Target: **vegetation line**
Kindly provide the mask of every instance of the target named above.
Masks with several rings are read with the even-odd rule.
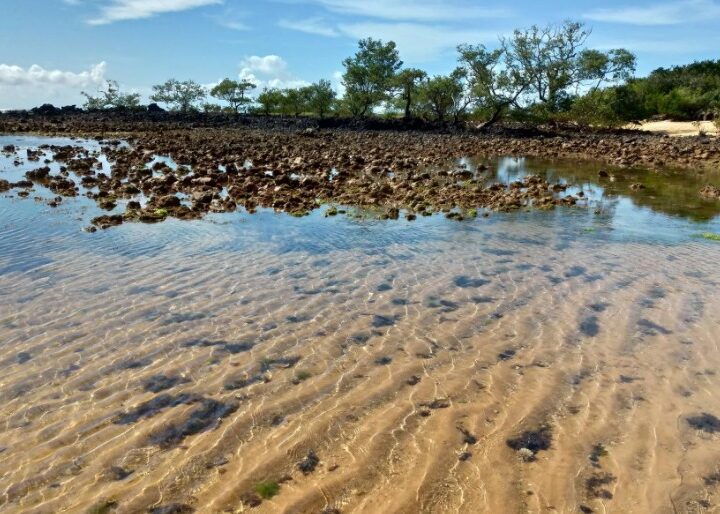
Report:
[[[95,94],[84,93],[86,110],[95,111],[108,109],[160,111],[162,103],[167,109],[184,112],[194,111],[296,116],[307,115],[364,118],[376,116],[454,123],[473,120],[488,126],[502,119],[543,123],[552,122],[574,123],[583,126],[617,127],[633,121],[657,117],[684,120],[714,119],[720,127],[720,61],[706,61],[654,71],[646,78],[634,78],[636,59],[634,54],[623,48],[601,51],[586,46],[592,31],[580,22],[566,21],[561,24],[517,30],[509,37],[501,37],[497,48],[491,50],[483,45],[460,44],[458,48],[457,66],[450,74],[430,76],[423,70],[404,67],[395,43],[368,38],[359,41],[357,52],[343,61],[343,95],[339,97],[328,79],[304,87],[283,89],[265,88],[254,97],[250,93],[258,87],[250,81],[225,79],[209,89],[192,80],[181,81],[172,79],[153,87],[152,104],[142,107],[140,94],[122,92],[117,82],[110,80]],[[220,103],[207,102],[208,95]]]

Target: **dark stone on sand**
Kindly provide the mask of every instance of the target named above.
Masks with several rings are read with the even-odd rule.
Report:
[[[440,409],[444,409],[450,407],[450,401],[446,398],[436,398],[430,402],[421,404],[421,405],[429,408],[435,410]]]
[[[417,385],[421,381],[421,377],[417,375],[412,375],[406,382],[407,384],[411,386]]]
[[[112,466],[106,471],[105,475],[109,480],[119,481],[123,480],[129,476],[134,472],[126,470],[121,467],[117,466]]]
[[[477,443],[477,438],[465,428],[461,426],[457,426],[458,430],[460,431],[463,436],[463,443],[468,444],[472,445]]]
[[[193,394],[182,394],[178,395],[162,394],[140,404],[136,408],[119,415],[114,419],[114,423],[120,425],[127,425],[135,423],[142,419],[149,418],[157,414],[162,410],[184,404],[189,404],[197,402],[201,400],[200,396]]]
[[[689,425],[698,430],[708,433],[715,433],[720,431],[720,419],[711,414],[705,412],[695,416],[689,416],[686,418]]]
[[[497,359],[500,361],[506,361],[511,359],[515,356],[516,352],[516,350],[511,348],[509,348],[502,351],[502,352],[498,354]]]
[[[672,332],[664,327],[649,320],[645,319],[640,319],[638,322],[638,326],[642,334],[651,336],[660,334],[665,335],[672,334]]]
[[[195,512],[195,509],[189,505],[176,503],[169,504],[151,508],[147,511],[151,514],[190,514]]]
[[[576,277],[582,275],[586,273],[586,268],[581,266],[573,266],[567,270],[563,275],[567,278],[571,278]]]
[[[317,456],[314,450],[309,450],[307,455],[298,465],[298,469],[305,475],[312,473],[320,462],[320,460]]]
[[[375,328],[389,327],[395,325],[395,319],[386,316],[378,315],[373,316],[372,326]]]
[[[550,449],[552,438],[552,433],[549,426],[542,426],[537,429],[525,431],[515,437],[507,439],[506,444],[512,449],[517,451],[526,448],[535,454],[541,451]]]
[[[151,392],[158,393],[162,391],[173,387],[180,384],[187,383],[189,380],[185,378],[176,376],[167,376],[162,374],[158,374],[150,377],[143,382],[143,390]]]
[[[600,327],[596,316],[588,316],[581,320],[578,328],[581,333],[586,336],[590,337],[594,337],[598,335],[600,331]]]
[[[248,492],[241,495],[240,500],[244,506],[250,507],[252,508],[257,507],[261,505],[263,500],[257,493],[252,492]]]
[[[490,281],[485,279],[477,278],[472,278],[465,276],[458,276],[454,278],[454,283],[457,287],[462,288],[477,288],[485,285],[490,283]]]
[[[149,439],[149,444],[156,444],[163,448],[169,448],[175,446],[181,442],[187,437],[210,429],[218,425],[223,418],[229,415],[237,410],[238,404],[234,402],[230,403],[225,403],[212,399],[203,399],[197,407],[190,413],[186,419],[177,424],[171,425],[151,435]]]
[[[585,486],[589,496],[593,498],[612,499],[613,494],[604,487],[614,483],[617,478],[610,473],[606,472],[593,474],[593,475],[586,479]]]

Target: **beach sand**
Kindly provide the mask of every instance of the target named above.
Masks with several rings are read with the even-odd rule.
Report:
[[[664,133],[673,136],[698,136],[702,130],[704,134],[717,136],[718,132],[717,126],[711,121],[691,122],[667,121],[647,121],[639,124],[630,124],[625,128],[638,129],[649,132]]]

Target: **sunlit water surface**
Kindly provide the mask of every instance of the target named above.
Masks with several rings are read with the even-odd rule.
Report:
[[[256,508],[260,511],[319,512],[328,507],[347,512],[493,512],[604,505],[613,512],[654,512],[716,499],[712,483],[705,480],[720,457],[720,445],[712,430],[694,429],[686,419],[705,413],[720,416],[719,243],[700,236],[720,232],[720,203],[699,199],[697,191],[718,177],[683,173],[611,170],[616,180],[598,180],[599,164],[502,159],[467,159],[463,164],[492,163],[487,181],[511,182],[533,172],[569,184],[568,193],[583,192],[588,201],[575,208],[488,215],[456,222],[439,215],[414,221],[380,221],[361,211],[326,219],[322,208],[301,219],[275,212],[212,214],[197,222],[171,220],[153,225],[130,223],[94,234],[81,231],[100,210],[82,195],[53,209],[44,202],[55,195],[39,186],[24,200],[11,191],[0,198],[0,512],[81,512],[105,502],[118,512],[139,512],[174,504],[204,512],[240,511],[257,482],[291,475],[277,496]],[[553,447],[538,452],[534,462],[521,462],[505,444],[507,438],[545,423],[553,427]],[[41,164],[0,156],[0,179],[14,181]],[[2,135],[0,144],[34,148],[41,144],[78,144],[68,139]],[[296,465],[313,448],[321,464],[308,476],[298,472]],[[600,470],[610,475],[598,494],[587,483]],[[610,453],[598,463],[587,457],[599,443]],[[170,394],[144,410],[139,405]],[[639,181],[646,189],[632,192],[630,185]],[[431,402],[447,399],[447,409]],[[473,444],[458,427],[473,434]]]

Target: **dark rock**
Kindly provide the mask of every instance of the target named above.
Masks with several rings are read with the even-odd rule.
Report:
[[[104,229],[122,224],[123,222],[123,215],[101,215],[103,216],[96,217],[91,220],[92,224],[101,228]]]
[[[298,469],[305,475],[312,473],[320,462],[319,458],[317,456],[313,450],[310,450],[307,455],[298,465]]]
[[[189,505],[177,503],[170,503],[172,504],[163,505],[156,507],[151,508],[147,511],[151,514],[191,514],[195,512],[195,509]]]
[[[513,438],[508,439],[506,442],[509,447],[517,451],[524,448],[531,451],[534,454],[550,448],[552,440],[552,433],[549,426],[541,426],[540,428],[523,432],[519,435]]]
[[[702,413],[699,415],[687,417],[687,421],[690,426],[698,430],[708,433],[715,433],[720,431],[720,419],[713,415],[708,413]]]

